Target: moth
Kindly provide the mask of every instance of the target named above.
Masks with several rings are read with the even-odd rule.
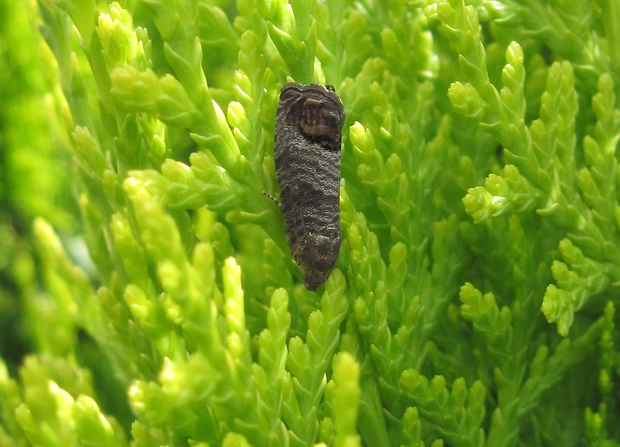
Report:
[[[274,149],[276,173],[280,191],[281,208],[284,216],[286,232],[292,256],[300,268],[307,289],[313,291],[323,284],[336,263],[341,245],[341,234],[339,214],[339,188],[341,168],[341,135],[345,116],[342,103],[332,86],[312,84],[306,86],[290,82],[281,89],[276,118]]]

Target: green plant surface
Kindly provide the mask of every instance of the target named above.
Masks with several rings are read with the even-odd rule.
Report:
[[[620,362],[615,307],[620,301],[620,178],[617,167],[620,127],[620,6],[617,1],[441,1],[197,0],[37,0],[0,6],[2,54],[0,204],[0,446],[453,446],[620,446]],[[342,248],[335,269],[317,292],[308,292],[289,251],[280,208],[273,156],[275,115],[280,88],[287,82],[333,84],[345,108],[340,193]]]

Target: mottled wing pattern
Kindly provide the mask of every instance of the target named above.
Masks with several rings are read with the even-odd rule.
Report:
[[[342,103],[332,87],[313,84],[305,86],[291,82],[282,88],[276,119],[274,154],[282,207],[289,244],[293,257],[301,269],[306,287],[310,290],[316,290],[326,279],[336,262],[341,244],[339,213],[339,193],[341,137],[344,115]]]

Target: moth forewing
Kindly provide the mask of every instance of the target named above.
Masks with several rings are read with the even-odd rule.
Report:
[[[274,150],[276,173],[280,190],[280,198],[290,250],[301,270],[307,290],[315,290],[324,282],[336,263],[341,243],[341,236],[339,216],[339,197],[341,136],[344,119],[344,112],[342,103],[332,87],[313,84],[305,86],[289,82],[281,91],[276,120]]]

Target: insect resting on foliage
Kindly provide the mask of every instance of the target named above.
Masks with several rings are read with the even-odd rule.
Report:
[[[341,245],[341,233],[339,215],[339,191],[341,164],[341,135],[345,116],[342,103],[332,86],[313,84],[304,86],[296,83],[289,83],[282,88],[276,118],[274,149],[276,172],[280,191],[281,207],[285,221],[285,227],[292,255],[302,272],[306,288],[313,292],[324,282],[336,263]]]

